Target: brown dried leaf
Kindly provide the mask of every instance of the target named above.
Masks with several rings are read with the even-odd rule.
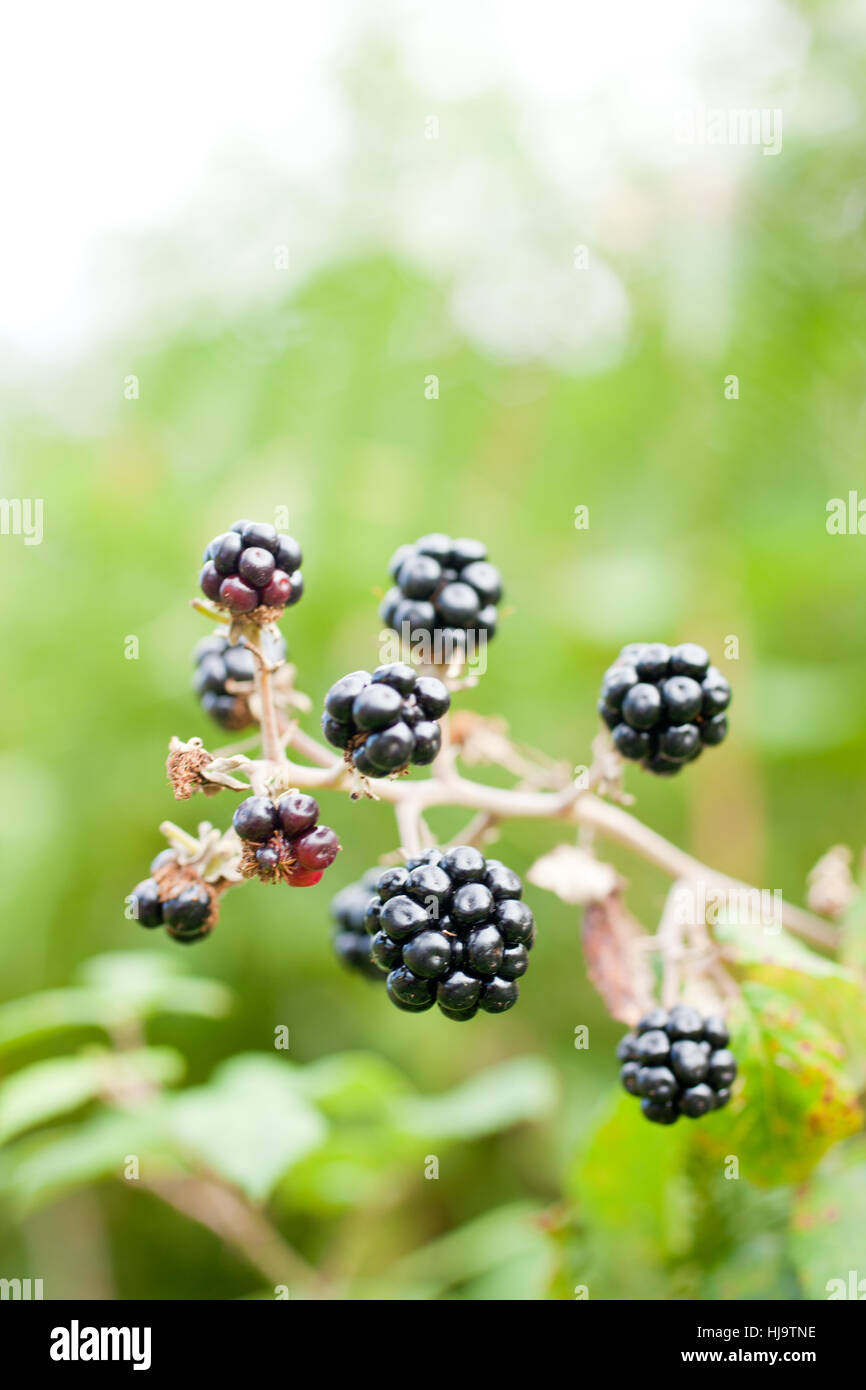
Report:
[[[652,997],[652,977],[646,951],[642,949],[640,942],[643,935],[640,925],[628,911],[617,888],[603,899],[590,902],[585,909],[583,927],[583,946],[589,979],[602,997],[611,1016],[629,1026],[634,1025],[650,1004]]]

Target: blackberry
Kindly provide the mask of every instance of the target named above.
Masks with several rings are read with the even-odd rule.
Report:
[[[302,553],[296,539],[278,532],[269,524],[242,520],[234,523],[228,531],[211,540],[204,552],[199,584],[205,596],[235,614],[251,613],[259,609],[281,609],[297,602],[303,594],[303,581],[301,571]]]
[[[723,1020],[717,1016],[704,1017],[695,1009],[686,1005],[677,1005],[670,1010],[654,1008],[640,1020],[635,1031],[626,1034],[617,1046],[617,1058],[621,1064],[620,1081],[626,1091],[641,1098],[641,1111],[651,1122],[672,1124],[682,1114],[694,1119],[725,1106],[730,1098],[730,1088],[737,1074],[737,1061],[727,1047],[730,1036]]]
[[[515,1005],[519,994],[518,978],[525,973],[535,932],[533,913],[520,899],[524,887],[519,877],[499,860],[487,860],[475,847],[463,846],[446,851],[432,850],[409,860],[406,865],[379,871],[364,914],[367,933],[371,936],[370,954],[379,969],[387,973],[387,992],[394,1005],[409,1012],[423,1012],[437,1004],[445,1017],[464,1022],[480,1011],[501,1013]]]
[[[242,636],[236,644],[230,644],[226,635],[216,633],[200,640],[192,652],[195,669],[192,685],[203,709],[225,731],[238,731],[256,723],[249,704],[249,697],[254,688],[255,660]],[[287,646],[281,634],[264,628],[261,635],[261,651],[270,665],[287,658]]]
[[[339,891],[331,901],[330,910],[333,922],[332,943],[334,951],[340,961],[350,970],[365,977],[382,983],[384,978],[380,967],[370,954],[377,941],[371,939],[366,928],[366,909],[371,897],[374,893],[381,869],[375,868],[366,872],[360,880],[350,884]],[[393,964],[399,963],[395,954],[392,959]]]
[[[164,850],[156,857],[151,866],[151,876],[136,885],[131,894],[135,918],[142,927],[150,928],[164,926],[168,935],[184,945],[205,938],[212,930],[218,917],[218,898],[214,888],[203,881],[191,867],[181,865],[174,850]]]
[[[298,791],[290,791],[275,799],[260,795],[250,796],[238,805],[233,816],[233,827],[243,844],[239,868],[244,878],[257,877],[267,883],[283,882],[296,887],[312,886],[320,881],[326,868],[332,864],[340,848],[338,837],[331,828],[318,823],[319,807],[314,798]]]
[[[693,642],[670,648],[660,643],[632,643],[623,648],[614,664],[604,673],[597,707],[599,715],[610,730],[614,746],[624,758],[640,762],[644,769],[661,776],[673,775],[699,756],[704,746],[720,744],[728,733],[726,712],[732,693],[727,679],[710,662],[707,652]]]
[[[405,771],[409,764],[426,765],[434,760],[441,747],[441,730],[437,721],[450,707],[450,694],[443,682],[431,676],[418,677],[414,669],[405,663],[396,662],[381,666],[371,673],[362,670],[349,673],[334,684],[327,693],[322,718],[322,730],[327,741],[344,752],[345,759],[365,776],[382,777]]]
[[[441,649],[441,659],[446,662],[464,653],[469,642],[477,643],[494,635],[498,618],[497,606],[502,598],[502,578],[498,569],[488,561],[486,548],[481,542],[468,539],[453,539],[439,532],[421,538],[412,545],[401,545],[392,558],[389,569],[393,584],[379,608],[382,621],[402,635],[408,645],[419,640],[419,633]]]

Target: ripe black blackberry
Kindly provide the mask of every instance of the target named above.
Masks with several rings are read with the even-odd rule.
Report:
[[[405,770],[409,764],[426,765],[434,760],[441,747],[441,730],[437,721],[450,707],[450,694],[443,682],[432,676],[419,676],[411,666],[398,662],[378,667],[373,673],[361,670],[350,673],[334,684],[327,693],[321,728],[328,742],[344,751],[346,760],[366,776],[381,777]]]
[[[193,688],[204,710],[226,731],[238,731],[256,722],[250,710],[249,697],[254,687],[255,660],[243,637],[235,644],[230,644],[226,635],[216,633],[202,639],[193,650],[194,671]],[[270,665],[287,658],[287,647],[282,635],[264,628],[261,635],[261,651]]]
[[[527,970],[528,954],[535,940],[534,916],[522,899],[522,879],[498,860],[486,859],[475,847],[461,846],[446,851],[430,850],[400,866],[381,871],[366,910],[367,931],[372,935],[371,956],[387,975],[386,988],[392,1003],[407,1012],[423,1012],[438,1004],[443,1015],[455,1021],[467,1021],[481,1009],[492,1014],[506,1011],[516,1003],[519,991],[517,981]]]
[[[297,602],[303,594],[303,581],[301,572],[302,552],[297,540],[284,533],[278,533],[272,525],[241,520],[234,523],[228,531],[215,537],[205,548],[199,582],[205,596],[234,614],[249,614],[261,609],[263,619],[270,620],[274,614],[268,610],[280,610]]]
[[[190,944],[209,935],[216,923],[218,915],[218,895],[214,886],[202,880],[193,868],[180,864],[174,850],[163,850],[151,863],[150,876],[135,886],[130,895],[135,920],[142,926],[149,929],[164,926],[168,935],[182,944]]]
[[[625,759],[639,761],[644,768],[657,775],[672,775],[699,756],[703,748],[721,743],[727,735],[727,710],[732,694],[728,681],[710,662],[707,652],[697,644],[687,643],[671,648],[662,643],[628,644],[604,676],[597,708],[612,733],[613,744]]]
[[[412,545],[401,545],[392,557],[389,568],[393,582],[380,607],[381,620],[413,643],[421,632],[450,652],[465,650],[468,640],[478,642],[482,635],[488,639],[495,634],[498,619],[497,606],[502,596],[502,578],[498,569],[488,562],[486,545],[475,540],[450,538],[438,533],[422,537]]]
[[[313,797],[298,791],[290,791],[275,800],[268,796],[256,795],[247,798],[236,808],[233,818],[233,828],[244,844],[239,869],[244,878],[257,877],[267,883],[285,882],[291,886],[312,886],[320,881],[326,868],[332,864],[340,848],[338,837],[332,829],[318,823],[319,805]]]
[[[686,1005],[676,1005],[669,1012],[661,1008],[653,1009],[641,1019],[635,1032],[626,1034],[618,1045],[617,1056],[622,1064],[619,1080],[630,1094],[641,1097],[641,1109],[646,1118],[655,1123],[673,1124],[681,1114],[695,1118],[726,1105],[730,1098],[730,1088],[737,1074],[737,1061],[728,1049],[729,1035],[724,1021],[718,1016],[702,1017],[697,1010]]]
[[[366,910],[382,870],[377,867],[366,872],[361,879],[348,885],[339,891],[331,901],[330,910],[333,922],[332,943],[336,956],[350,971],[381,983],[385,980],[381,970],[371,957],[370,950],[371,944],[365,921]]]

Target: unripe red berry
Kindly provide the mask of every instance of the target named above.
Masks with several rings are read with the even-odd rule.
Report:
[[[294,887],[313,886],[319,882],[322,878],[325,870],[299,866],[288,873],[288,881],[290,885]]]

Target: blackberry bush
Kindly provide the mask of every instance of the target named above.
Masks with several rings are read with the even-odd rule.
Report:
[[[296,540],[269,524],[241,520],[233,523],[229,530],[213,538],[205,548],[199,581],[202,592],[214,603],[237,615],[257,614],[260,622],[268,622],[285,608],[298,602],[304,590],[301,571],[302,551]]]
[[[728,1049],[729,1035],[724,1020],[717,1016],[703,1017],[696,1009],[680,1004],[668,1011],[662,1008],[653,1009],[641,1018],[636,1030],[625,1035],[618,1046],[617,1056],[621,1063],[620,1080],[625,1090],[640,1098],[642,1114],[652,1122],[667,1125],[674,1123],[681,1115],[697,1118],[727,1105],[737,1070],[737,1061]]]
[[[604,674],[597,710],[610,730],[614,746],[624,758],[639,762],[643,768],[657,775],[672,775],[699,756],[704,747],[717,745],[725,739],[728,729],[726,712],[731,700],[731,686],[700,646],[688,642],[671,648],[661,643],[636,643],[625,646],[616,661]]]
[[[371,954],[379,968],[387,973],[386,988],[392,1003],[406,1012],[423,1012],[437,1004],[446,1018],[467,1022],[480,1010],[491,1013],[504,1013],[518,1001],[518,979],[525,973],[535,936],[535,922],[531,910],[521,899],[524,884],[515,872],[497,860],[486,858],[476,847],[465,845],[443,851],[434,849],[408,859],[405,865],[382,871],[366,910],[367,931],[372,935]]]
[[[490,638],[495,634],[498,618],[497,608],[502,596],[502,578],[498,569],[487,560],[487,546],[477,540],[452,539],[440,532],[423,536],[413,544],[401,545],[391,558],[389,573],[394,583],[382,602],[380,616],[385,625],[399,633],[424,634],[458,652],[471,639]]]
[[[223,729],[231,732],[241,730],[257,722],[250,708],[249,698],[255,687],[255,659],[243,636],[234,644],[223,634],[214,634],[200,640],[193,651],[194,671],[193,688],[200,701],[202,709]],[[288,648],[281,634],[271,634],[265,630],[262,635],[262,653],[269,662],[285,661]]]
[[[584,908],[583,946],[589,975],[615,1018],[636,1018],[650,994],[651,954],[635,949],[642,927],[625,911],[625,880],[595,853],[604,836],[670,874],[676,892],[685,873],[692,903],[698,870],[707,895],[750,889],[692,860],[625,809],[617,761],[606,746],[587,767],[513,744],[502,720],[450,709],[453,694],[477,683],[469,638],[493,634],[502,585],[482,543],[433,534],[399,550],[392,561],[393,586],[381,610],[387,624],[455,639],[448,666],[410,646],[411,662],[391,660],[350,672],[330,688],[324,700],[324,744],[277,711],[277,699],[299,711],[311,706],[295,688],[276,621],[301,592],[299,546],[272,526],[238,521],[207,548],[202,583],[210,604],[192,603],[226,629],[196,649],[196,689],[206,710],[226,729],[257,719],[260,747],[253,756],[230,749],[210,753],[199,737],[171,739],[167,768],[176,797],[240,795],[228,829],[202,820],[195,835],[167,821],[161,827],[169,844],[130,895],[128,915],[184,944],[203,939],[214,927],[222,895],[253,877],[269,884],[314,887],[340,851],[338,834],[320,821],[319,794],[376,800],[394,809],[398,842],[382,846],[387,864],[336,894],[331,908],[333,952],[349,970],[383,981],[392,1004],[410,1015],[438,1008],[448,1020],[464,1022],[481,1012],[505,1013],[516,1003],[537,930],[519,875],[485,848],[507,819],[544,820],[561,830],[560,842],[527,870],[530,882]],[[731,689],[701,646],[628,645],[604,676],[599,710],[620,753],[656,773],[672,773],[724,738]],[[737,1070],[722,1018],[682,1006],[648,1012],[621,1043],[622,1082],[654,1124],[699,1116],[726,1105]],[[684,992],[688,977],[700,977],[700,998],[723,998],[739,989],[713,936],[706,909],[683,918],[666,908],[657,932],[641,944],[656,951],[665,998]],[[782,903],[781,920],[786,929],[832,950],[836,933],[811,914]],[[433,816],[447,806],[468,816],[451,849],[430,848]],[[466,770],[479,765],[498,769],[491,782],[472,781]],[[428,773],[411,779],[394,775],[430,764]]]
[[[442,681],[431,675],[419,676],[412,666],[402,663],[392,663],[377,667],[372,673],[361,670],[350,673],[334,684],[326,696],[321,730],[330,744],[343,750],[347,761],[367,776],[380,777],[405,771],[409,764],[426,765],[433,762],[441,747],[441,731],[438,721],[450,708],[450,693]]]
[[[330,910],[333,924],[332,937],[333,950],[338,960],[351,971],[382,984],[385,977],[370,955],[370,938],[366,928],[366,909],[375,890],[381,871],[378,867],[367,871],[359,881],[351,883],[339,891],[331,901]]]

